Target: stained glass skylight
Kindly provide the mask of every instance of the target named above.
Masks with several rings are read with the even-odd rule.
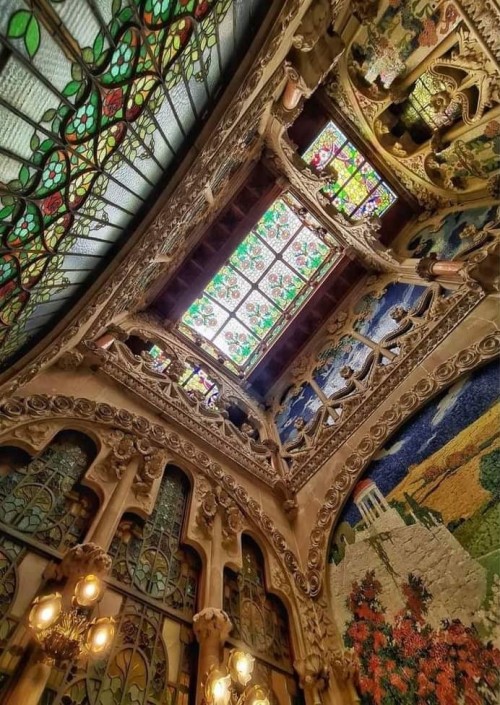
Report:
[[[303,159],[318,170],[326,170],[330,168],[337,173],[336,182],[324,188],[322,192],[326,195],[340,212],[356,220],[372,215],[380,216],[396,201],[397,197],[388,185],[348,138],[334,123],[330,121],[304,154]]]
[[[256,365],[266,351],[312,294],[316,285],[324,278],[338,258],[338,250],[332,238],[292,195],[288,193],[279,197],[266,212],[209,283],[198,299],[186,311],[179,324],[180,331],[199,344],[215,358],[222,358],[235,372],[246,372]]]

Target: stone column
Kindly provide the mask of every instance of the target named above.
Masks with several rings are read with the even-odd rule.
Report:
[[[117,527],[127,504],[128,497],[138,469],[139,458],[134,458],[127,466],[123,475],[116,484],[112,494],[106,506],[104,506],[95,526],[89,533],[88,540],[106,549],[109,548]]]
[[[203,690],[207,674],[213,668],[219,668],[221,664],[224,644],[232,628],[232,624],[227,614],[223,610],[210,607],[206,607],[193,617],[193,629],[199,644],[198,675],[197,686],[197,704],[199,705],[203,702],[204,696]]]
[[[416,267],[416,271],[419,276],[425,280],[430,281],[441,278],[448,280],[453,280],[460,281],[459,272],[464,265],[464,261],[437,260],[437,255],[421,258]]]
[[[49,658],[45,656],[38,647],[33,653],[27,664],[21,672],[17,680],[12,689],[8,691],[3,700],[3,705],[38,705],[49,679],[54,662]]]

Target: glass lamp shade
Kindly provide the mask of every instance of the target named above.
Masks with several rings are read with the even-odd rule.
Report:
[[[230,674],[233,680],[241,684],[242,686],[246,686],[251,679],[255,660],[251,655],[239,650],[232,650],[228,660],[228,666]]]
[[[270,705],[269,696],[267,689],[259,685],[254,685],[245,692],[245,705]]]
[[[93,620],[90,624],[87,633],[86,642],[85,646],[88,653],[92,655],[98,655],[103,653],[110,647],[115,633],[115,620],[110,617],[101,617]]]
[[[101,580],[97,576],[90,574],[79,580],[76,585],[74,593],[74,599],[79,606],[84,607],[89,607],[96,603],[102,595],[103,587]]]
[[[60,616],[62,609],[62,598],[60,593],[55,593],[49,595],[39,596],[33,601],[31,610],[29,616],[29,623],[32,628],[37,631],[41,631],[48,628],[54,624]]]
[[[231,697],[231,679],[230,675],[226,675],[216,670],[209,672],[205,686],[205,700],[212,705],[229,705]]]

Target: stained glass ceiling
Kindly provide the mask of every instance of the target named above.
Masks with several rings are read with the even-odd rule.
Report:
[[[223,362],[236,373],[245,374],[255,367],[339,259],[338,248],[332,238],[291,194],[287,193],[277,199],[238,246],[229,259],[211,280],[202,293],[183,315],[178,325],[180,332],[198,344],[213,357]]]
[[[265,0],[39,0],[0,0],[0,363],[6,364],[49,330],[74,303],[126,239],[160,187],[164,185],[196,135],[247,48],[270,3]]]
[[[374,215],[381,216],[396,201],[397,197],[389,186],[349,139],[331,120],[305,152],[303,158],[318,170],[333,170],[337,175],[335,182],[324,188],[323,192],[340,212],[355,220]]]

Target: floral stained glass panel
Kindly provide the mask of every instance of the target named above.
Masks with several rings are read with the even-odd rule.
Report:
[[[335,182],[323,188],[323,192],[340,212],[356,220],[371,215],[381,216],[395,201],[397,197],[378,173],[338,127],[333,122],[329,122],[307,150],[303,156],[306,162],[318,170],[330,171],[335,174]]]
[[[315,284],[322,280],[337,260],[338,250],[331,237],[311,214],[306,212],[293,195],[285,194],[274,202],[235,250],[227,262],[215,275],[201,295],[184,314],[179,324],[179,330],[199,343],[199,335],[203,338],[202,347],[217,359],[221,359],[239,373],[254,367],[267,349],[279,336],[293,316],[308,299]]]
[[[248,0],[245,4],[231,0],[128,0],[29,2],[13,0],[0,3],[0,42],[2,57],[0,64],[0,180],[3,185],[0,202],[0,365],[23,351],[33,339],[49,330],[96,272],[126,240],[133,219],[154,190],[162,186],[198,132],[248,46],[269,5],[263,0]]]

